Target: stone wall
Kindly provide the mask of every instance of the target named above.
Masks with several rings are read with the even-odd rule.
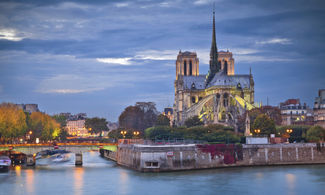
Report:
[[[254,145],[234,145],[230,144],[198,145],[193,144],[183,145],[161,145],[157,146],[149,145],[119,145],[117,153],[116,160],[118,164],[124,166],[140,171],[148,171],[152,172],[159,171],[169,171],[195,169],[216,168],[220,167],[239,166],[269,165],[300,164],[310,164],[325,163],[325,144],[317,146],[316,144],[310,143],[306,144],[276,144]]]

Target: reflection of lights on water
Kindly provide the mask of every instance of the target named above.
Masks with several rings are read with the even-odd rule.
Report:
[[[128,192],[128,185],[129,187],[128,180],[129,180],[127,171],[123,170],[121,170],[120,175],[120,180],[119,178],[120,183],[119,186],[120,194],[127,194]]]
[[[30,194],[34,194],[34,170],[28,169],[24,172],[26,172],[26,176],[27,192]]]
[[[74,173],[74,183],[75,193],[73,194],[80,195],[82,194],[83,180],[84,169],[81,167],[76,167]]]
[[[295,188],[295,184],[296,176],[293,174],[288,173],[287,175],[286,173],[286,179],[287,185],[289,189],[290,190],[294,190]]]
[[[16,166],[15,167],[15,171],[17,176],[21,176],[21,167],[22,166],[18,165]]]
[[[256,173],[256,178],[261,179],[264,177],[263,173],[259,172],[260,173]]]

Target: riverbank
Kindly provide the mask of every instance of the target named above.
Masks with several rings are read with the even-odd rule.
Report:
[[[307,164],[325,164],[325,144],[317,145],[314,143],[303,143],[301,144],[276,144],[254,145],[214,144],[206,144],[202,145],[198,144],[172,145],[146,145],[136,144],[132,145],[120,144],[116,152],[107,150],[102,150],[101,152],[102,156],[114,161],[119,165],[143,172],[152,172],[173,171],[216,168],[225,167],[261,166]]]

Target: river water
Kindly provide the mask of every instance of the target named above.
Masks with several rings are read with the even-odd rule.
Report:
[[[25,168],[17,167],[7,173],[0,173],[0,195],[17,195],[21,194],[58,195],[73,194],[77,195],[100,194],[106,195],[115,194],[160,194],[164,195],[181,194],[187,195],[196,194],[284,194],[292,195],[299,194],[307,195],[310,194],[325,194],[325,165],[275,166],[277,167],[260,167],[230,168],[162,173],[141,173],[123,168],[115,165],[115,163],[99,157],[98,152],[88,152],[83,155],[84,163],[84,167],[74,167],[74,160],[62,164],[58,164],[47,166],[36,166],[36,168]]]

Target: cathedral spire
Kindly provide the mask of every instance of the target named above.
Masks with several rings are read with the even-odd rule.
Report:
[[[210,52],[210,68],[206,83],[206,86],[212,80],[215,74],[219,71],[221,67],[218,67],[218,53],[216,41],[215,24],[215,10],[213,7],[213,23],[212,40]]]

